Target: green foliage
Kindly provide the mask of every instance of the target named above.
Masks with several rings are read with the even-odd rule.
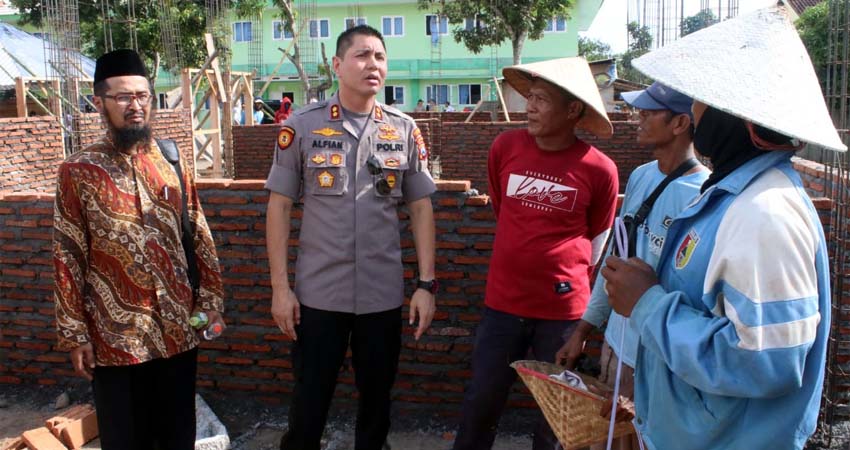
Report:
[[[203,63],[206,53],[203,41],[203,34],[205,30],[204,0],[172,0],[167,15],[175,21],[180,31],[179,37],[182,56],[186,65],[197,66]],[[164,55],[164,49],[160,36],[160,27],[159,2],[153,0],[135,1],[136,32],[139,51],[146,60],[148,67],[152,66],[157,54]],[[105,52],[104,21],[98,2],[79,2],[81,49],[83,54],[95,58]],[[131,48],[129,28],[127,21],[127,1],[113,2],[109,16],[112,22],[111,30],[113,48]],[[21,11],[21,23],[43,27],[42,0],[11,0],[13,5]],[[164,67],[169,70],[176,68]]]
[[[829,29],[829,1],[824,1],[806,10],[795,23],[799,34],[809,54],[816,71],[823,81],[828,59]]]
[[[568,19],[575,0],[417,0],[420,9],[432,11],[436,14],[447,17],[450,23],[464,23],[465,19],[476,18],[481,25],[468,30],[457,26],[451,31],[456,41],[462,43],[473,53],[480,53],[485,46],[499,45],[508,39],[512,44],[515,64],[520,63],[522,47],[526,39],[536,40],[542,38],[544,30],[551,19],[558,16]]]
[[[627,25],[630,40],[629,49],[619,57],[618,73],[620,78],[645,84],[649,84],[651,81],[632,66],[632,60],[637,58],[650,51],[653,40],[649,28],[646,26],[641,27],[637,22],[632,22]]]
[[[578,41],[578,55],[585,57],[586,60],[591,61],[603,60],[611,58],[612,56],[610,45],[600,40],[587,38],[579,36]]]
[[[681,36],[685,36],[694,32],[712,25],[719,21],[710,9],[704,9],[696,14],[683,19],[680,24],[680,28]]]
[[[237,18],[244,19],[249,19],[262,15],[266,5],[266,0],[235,0],[233,3],[233,11]]]

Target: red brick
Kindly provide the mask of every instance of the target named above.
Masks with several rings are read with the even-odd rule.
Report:
[[[56,438],[46,427],[42,427],[36,429],[25,431],[21,436],[23,440],[31,450],[68,450],[63,443]]]
[[[248,365],[253,364],[253,360],[248,358],[226,357],[218,357],[214,359],[216,363],[235,365]]]

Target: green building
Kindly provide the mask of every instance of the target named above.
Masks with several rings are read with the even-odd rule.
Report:
[[[473,54],[462,44],[455,41],[451,33],[453,28],[476,26],[473,17],[462,23],[448,23],[445,17],[438,17],[418,8],[415,0],[365,0],[361,1],[329,0],[316,0],[308,14],[301,10],[301,17],[309,17],[309,26],[305,25],[299,43],[299,49],[308,71],[315,75],[316,62],[320,60],[322,43],[329,63],[335,49],[336,37],[347,28],[356,24],[367,24],[383,32],[389,57],[389,66],[385,89],[379,100],[386,102],[394,100],[395,106],[405,111],[413,111],[418,99],[433,100],[442,108],[447,100],[458,111],[476,104],[480,99],[491,100],[497,98],[492,86],[494,77],[501,77],[501,68],[512,64],[512,48],[509,41],[498,47],[485,47],[480,54]],[[242,19],[232,16],[232,66],[234,71],[250,72],[256,68],[255,89],[272,80],[262,97],[268,100],[279,100],[282,95],[290,96],[297,105],[305,102],[305,94],[294,65],[287,61],[274,73],[283,55],[282,50],[290,50],[293,37],[282,30],[278,12],[270,5],[259,19]],[[526,40],[522,52],[522,63],[577,55],[578,32],[587,31],[604,0],[577,0],[569,18],[554,18],[541,40]]]

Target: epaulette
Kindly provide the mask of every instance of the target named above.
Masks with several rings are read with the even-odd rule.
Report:
[[[402,111],[394,107],[383,104],[379,104],[379,105],[383,111],[391,115],[404,118],[409,120],[413,122],[414,119]]]
[[[325,100],[305,105],[295,110],[293,113],[294,116],[298,116],[314,110],[324,108],[328,106],[328,102]]]

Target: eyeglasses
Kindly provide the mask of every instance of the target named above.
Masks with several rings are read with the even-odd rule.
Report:
[[[105,94],[100,97],[114,100],[118,105],[126,107],[130,105],[134,100],[138,102],[139,105],[143,107],[148,105],[153,97],[150,93],[144,92],[145,93],[131,94],[127,94],[111,95]]]
[[[366,162],[369,173],[374,176],[380,176],[380,178],[375,181],[374,186],[378,193],[382,195],[389,195],[392,189],[389,183],[386,179],[381,164],[375,155],[373,153],[367,160]]]

